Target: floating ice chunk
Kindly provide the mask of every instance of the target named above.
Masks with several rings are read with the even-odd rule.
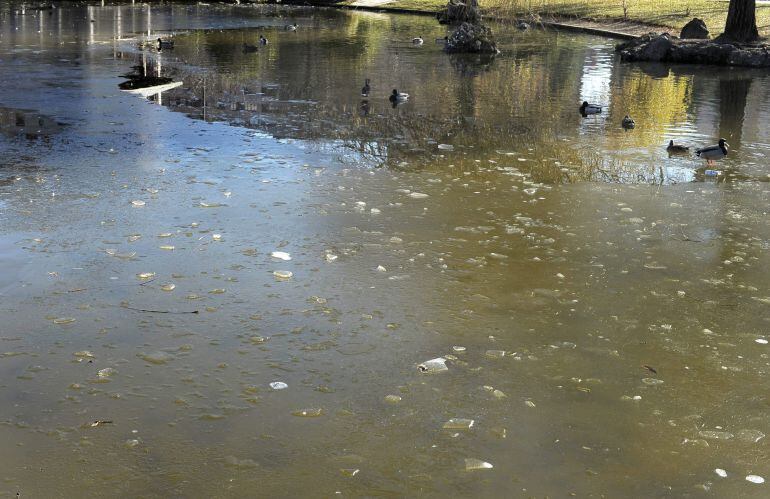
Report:
[[[468,430],[472,428],[475,422],[473,419],[461,418],[452,418],[443,424],[443,429],[456,430]]]
[[[757,484],[761,484],[765,482],[764,478],[758,475],[748,475],[744,478],[749,482]]]
[[[416,192],[411,192],[408,196],[414,199],[424,199],[429,197],[429,195],[424,193]]]
[[[331,253],[326,253],[325,258],[326,261],[330,263],[335,261],[338,259],[338,255]]]
[[[726,470],[718,468],[717,467],[714,471],[717,475],[723,478],[727,477],[727,473]]]
[[[488,350],[485,352],[485,356],[489,358],[501,358],[505,357],[506,352],[503,350]]]
[[[89,351],[83,350],[85,351],[79,351],[74,353],[73,355],[77,357],[84,358],[93,358],[95,357],[93,353]]]
[[[108,378],[112,376],[118,372],[113,368],[108,368],[110,367],[99,370],[97,373],[97,376],[102,379]]]
[[[239,459],[234,456],[226,456],[224,460],[225,465],[236,468],[246,469],[259,467],[259,464],[253,460],[249,459]]]
[[[768,340],[763,338],[759,338],[755,339],[755,341],[756,343],[764,345],[768,344]]]
[[[274,258],[285,261],[289,261],[292,259],[289,253],[281,251],[274,251],[271,253],[271,257]]]
[[[395,404],[400,402],[402,399],[402,397],[395,395],[390,394],[390,395],[385,396],[385,401],[391,404]]]
[[[707,430],[699,431],[699,435],[704,438],[708,439],[725,440],[729,440],[733,438],[733,434],[725,431]]]
[[[170,251],[171,251],[175,250],[175,246],[171,245],[163,245],[159,246],[159,249]]]
[[[766,435],[762,432],[758,430],[750,429],[742,429],[737,434],[737,438],[745,442],[751,443],[755,443],[763,439]]]
[[[290,271],[284,270],[277,270],[273,272],[274,277],[278,280],[287,280],[292,278],[294,274]]]
[[[435,373],[449,370],[446,364],[446,359],[442,357],[438,358],[432,359],[424,362],[418,365],[418,371],[425,373]]]
[[[176,286],[172,283],[168,283],[161,285],[160,288],[163,291],[169,292],[174,290]]]
[[[381,210],[377,208],[371,208],[370,211],[371,214],[380,214],[381,212]]]
[[[149,363],[158,365],[165,364],[173,358],[169,353],[159,351],[146,354],[138,354],[137,356],[143,360]]]
[[[437,148],[440,150],[445,151],[450,151],[448,152],[454,151],[454,146],[449,144],[438,144]]]
[[[141,200],[132,200],[131,203],[134,207],[142,207],[146,205],[145,201]]]
[[[465,471],[471,471],[488,469],[492,469],[493,465],[490,463],[479,459],[473,458],[465,458]]]
[[[642,381],[644,384],[652,386],[655,385],[663,384],[664,382],[665,381],[655,378],[643,378]]]
[[[320,417],[323,413],[323,409],[319,408],[309,408],[307,409],[303,409],[292,412],[292,415],[299,417],[312,418],[316,417]]]
[[[466,347],[462,346],[453,346],[452,349],[455,353],[461,353],[466,351]]]
[[[222,236],[221,234],[212,234],[212,239],[216,241],[217,241],[221,240]]]
[[[276,382],[272,382],[268,385],[274,390],[282,390],[288,388],[288,385],[284,382],[278,381],[274,381]]]
[[[144,280],[149,279],[155,276],[156,274],[153,272],[143,272],[145,273],[141,273],[137,274],[137,277],[140,279]]]
[[[387,270],[384,266],[380,265],[377,265],[379,266],[375,269],[379,272],[387,272]]]
[[[51,321],[55,324],[60,325],[70,324],[73,323],[77,320],[76,319],[71,317],[61,317],[57,318],[55,318]]]

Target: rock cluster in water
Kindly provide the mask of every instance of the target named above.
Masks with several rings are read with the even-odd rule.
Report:
[[[444,49],[447,53],[477,53],[496,54],[498,50],[490,28],[479,24],[472,24],[467,22],[462,24],[449,36]]]
[[[730,66],[759,67],[770,67],[770,45],[740,45],[722,41],[700,41],[682,40],[667,33],[662,34],[650,33],[643,36],[616,46],[616,51],[620,53],[621,60],[628,62],[644,61],[649,62],[661,62],[707,64]]]

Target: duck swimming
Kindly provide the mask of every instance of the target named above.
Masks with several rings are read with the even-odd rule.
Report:
[[[157,50],[159,51],[165,49],[173,49],[174,47],[174,42],[170,40],[164,40],[158,37],[157,42]]]
[[[368,97],[370,92],[370,79],[366,78],[368,79],[365,79],[365,85],[362,87],[361,91],[361,95],[364,97]]]
[[[416,45],[421,45],[424,43],[424,39],[420,36],[419,36],[412,39],[412,43]]]
[[[676,145],[673,140],[670,140],[669,144],[666,148],[669,154],[681,154],[689,152],[689,147],[681,145]]]
[[[389,95],[389,100],[394,103],[398,103],[407,101],[409,96],[409,94],[400,92],[396,89],[393,89],[393,90],[390,96]]]
[[[590,104],[585,100],[580,107],[580,112],[583,116],[596,114],[600,114],[602,111],[602,107],[594,104]]]
[[[285,26],[285,30],[292,31],[296,31],[298,26],[297,25],[295,22],[294,24]]]
[[[260,35],[259,42],[262,45],[266,45],[269,43],[268,41],[264,36]]]
[[[696,155],[701,158],[706,159],[709,165],[713,164],[715,160],[725,158],[728,153],[728,145],[723,137],[720,139],[717,145],[707,147],[696,150]]]
[[[628,115],[627,115],[622,119],[622,124],[623,128],[629,129],[633,129],[635,126],[635,121]]]

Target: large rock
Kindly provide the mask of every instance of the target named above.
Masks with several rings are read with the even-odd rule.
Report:
[[[498,53],[496,45],[491,29],[485,26],[466,22],[462,24],[449,36],[444,49],[447,53],[475,53],[494,54]]]
[[[709,39],[709,32],[704,21],[698,18],[694,18],[686,24],[682,29],[680,35],[680,39]]]
[[[481,14],[475,0],[468,0],[468,3],[458,0],[449,0],[446,9],[437,13],[437,18],[440,24],[454,24],[466,22],[475,23],[481,22]]]
[[[673,43],[671,37],[668,33],[660,34],[651,33],[624,43],[620,44],[615,48],[621,55],[621,59],[625,61],[635,61],[658,62],[666,60],[672,47]]]

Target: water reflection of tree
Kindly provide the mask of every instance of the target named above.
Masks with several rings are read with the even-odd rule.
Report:
[[[747,101],[751,84],[751,79],[745,78],[736,79],[728,78],[719,80],[719,136],[727,139],[731,146],[739,148],[742,137],[745,114]]]

